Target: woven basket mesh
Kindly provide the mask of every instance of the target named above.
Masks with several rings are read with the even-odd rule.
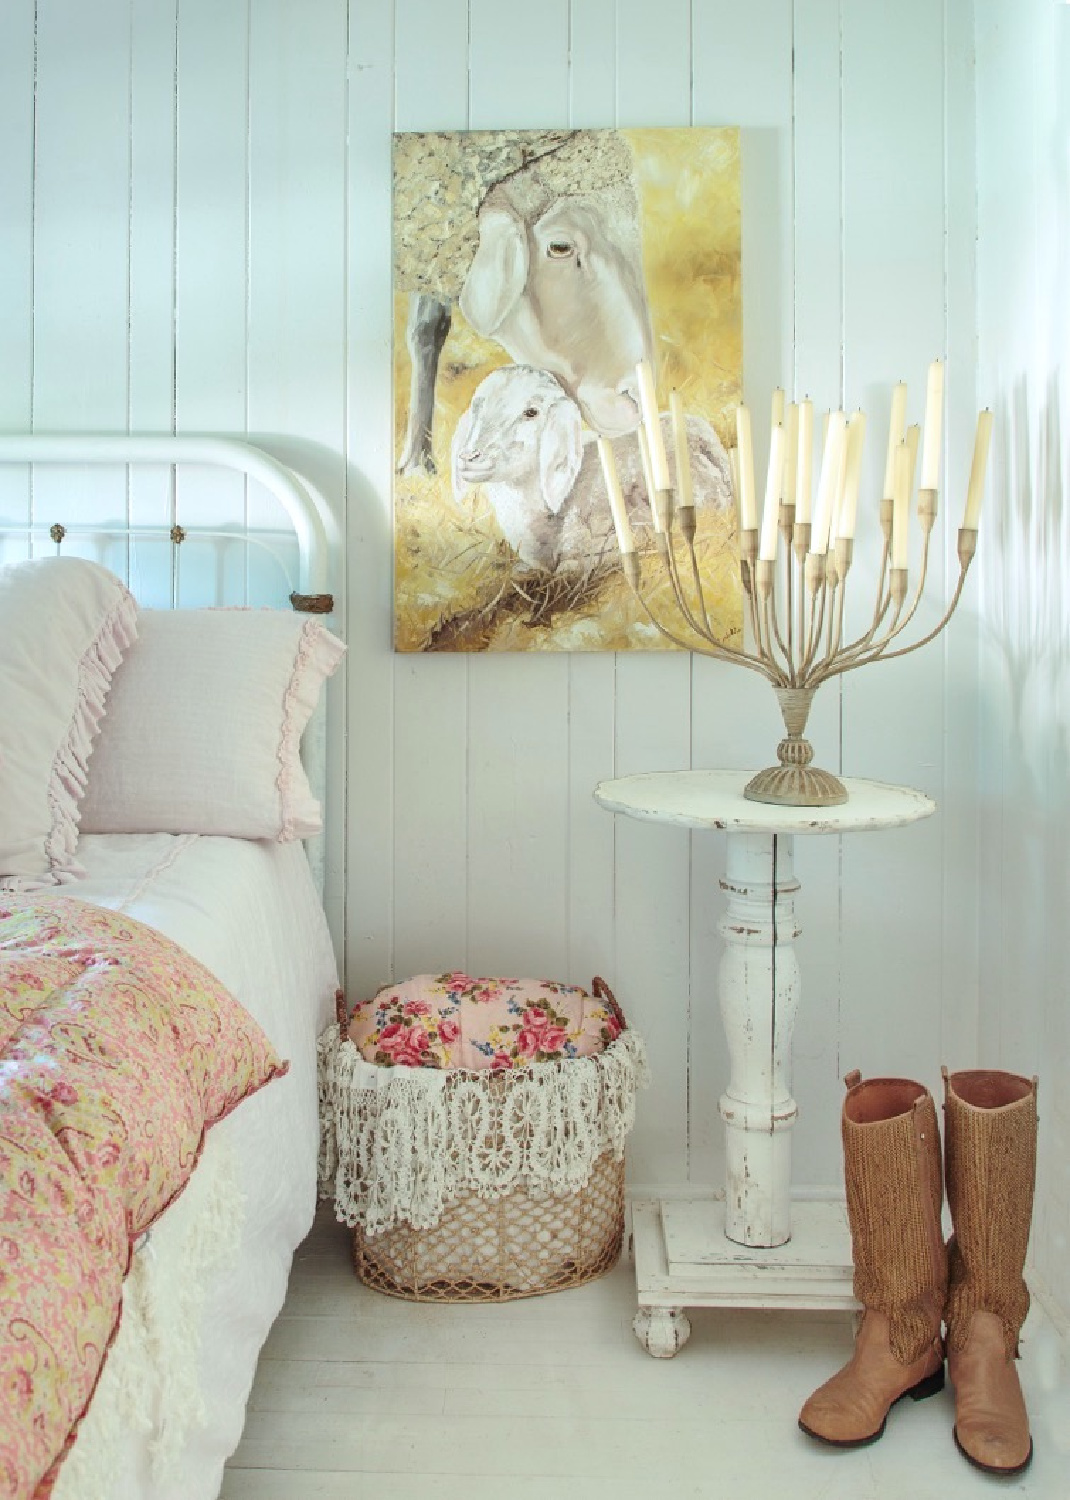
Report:
[[[460,1194],[431,1229],[417,1230],[405,1222],[372,1237],[357,1226],[353,1236],[355,1268],[360,1279],[378,1291],[411,1300],[462,1302],[505,1301],[575,1287],[613,1268],[620,1256],[624,1226],[624,1162],[606,1151],[597,1159],[586,1187],[564,1197],[534,1197],[522,1186],[496,1201],[487,1201],[470,1192]]]

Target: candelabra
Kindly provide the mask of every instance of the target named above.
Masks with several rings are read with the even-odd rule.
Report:
[[[812,764],[813,750],[804,733],[813,697],[823,682],[879,660],[888,660],[918,650],[941,632],[957,606],[977,543],[977,528],[991,426],[990,412],[979,415],[963,523],[958,532],[959,576],[947,610],[933,628],[908,644],[901,639],[915,617],[925,588],[931,538],[937,514],[943,369],[938,361],[929,368],[923,453],[915,516],[921,539],[917,579],[911,592],[909,572],[911,509],[920,427],[905,427],[906,386],[894,387],[883,495],[878,508],[882,543],[871,621],[861,635],[845,638],[845,598],[852,565],[866,415],[835,412],[829,416],[816,500],[811,509],[812,409],[808,400],[785,409],[783,392],[775,392],[767,482],[760,527],[755,499],[749,411],[737,408],[737,445],[732,454],[740,539],[740,569],[749,644],[730,646],[712,628],[695,547],[697,530],[683,414],[676,391],[670,401],[677,484],[671,484],[650,368],[643,363],[638,370],[643,419],[639,435],[654,531],[655,552],[640,560],[607,440],[599,443],[623,570],[642,611],[661,635],[676,645],[753,670],[771,683],[787,730],[777,748],[778,764],[761,771],[746,785],[745,796],[756,801],[797,806],[827,806],[847,801],[847,791],[837,776]],[[666,571],[675,613],[659,619],[644,593],[643,566],[647,559]]]

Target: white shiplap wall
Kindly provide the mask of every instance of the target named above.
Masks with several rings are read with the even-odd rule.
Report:
[[[1034,1240],[1037,1270],[1070,1327],[1070,973],[1065,935],[1070,896],[1070,403],[1067,388],[1070,342],[1070,5],[1049,0],[977,0],[980,393],[995,415],[990,549],[984,559],[984,620],[981,710],[981,1013],[984,1064],[1040,1075],[1040,1145]]]
[[[398,974],[448,966],[608,978],[649,1042],[656,1081],[641,1110],[630,1167],[637,1183],[716,1183],[722,1166],[716,1098],[728,1075],[715,999],[720,839],[611,819],[590,798],[597,780],[654,768],[767,762],[780,732],[771,694],[748,674],[680,655],[395,657],[391,651],[390,132],[503,126],[739,124],[743,155],[745,383],[764,447],[769,391],[780,382],[824,405],[864,406],[872,417],[866,493],[876,494],[891,381],[911,381],[915,420],[927,361],[948,358],[950,507],[938,529],[931,615],[946,592],[974,413],[974,162],[970,6],[907,0],[894,8],[847,0],[438,0],[18,0],[0,9],[0,244],[0,426],[204,429],[254,433],[308,472],[346,521],[345,620],[349,641],[344,794],[336,781],[335,818],[345,818],[347,971],[353,997]],[[811,726],[820,759],[847,772],[917,785],[938,798],[940,817],[904,832],[800,843],[803,998],[796,1045],[797,1180],[810,1186],[837,1180],[840,1077],[849,1066],[937,1079],[939,1061],[972,1062],[977,1046],[977,593],[972,590],[950,636],[924,653],[822,691]],[[855,572],[873,560],[873,517]],[[239,490],[203,503],[241,508]]]

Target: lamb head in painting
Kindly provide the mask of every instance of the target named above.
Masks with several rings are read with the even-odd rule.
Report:
[[[588,575],[605,560],[615,546],[612,517],[597,450],[590,433],[584,441],[582,408],[554,374],[524,365],[506,365],[483,379],[455,430],[452,446],[453,495],[460,500],[477,484],[491,506],[503,536],[524,567],[552,572],[569,570]],[[730,459],[712,426],[702,417],[686,416],[688,447],[696,508],[725,508],[732,503]],[[637,434],[630,432],[614,442],[614,452],[628,515],[639,532],[651,522]],[[672,436],[669,416],[661,418],[675,485]]]
[[[612,438],[635,430],[640,419],[634,367],[652,355],[653,339],[642,262],[639,209],[628,142],[613,131],[501,131],[395,137],[395,286],[410,294],[406,339],[411,369],[406,430],[398,467],[401,473],[434,472],[432,433],[438,363],[456,302],[475,333],[499,343],[516,362],[551,372],[594,431]]]

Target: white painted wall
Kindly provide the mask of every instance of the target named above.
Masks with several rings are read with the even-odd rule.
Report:
[[[743,151],[745,386],[760,427],[776,382],[821,403],[865,407],[880,435],[893,380],[910,381],[915,419],[927,361],[948,358],[950,500],[938,526],[929,620],[947,594],[974,417],[975,329],[974,117],[971,6],[907,0],[893,7],[852,0],[356,0],[13,0],[0,10],[0,426],[251,431],[308,469],[347,521],[348,718],[346,819],[348,976],[354,998],[396,974],[455,965],[609,980],[649,1042],[656,1082],[644,1100],[630,1165],[634,1182],[716,1184],[722,1171],[717,1095],[728,1076],[715,998],[721,840],[612,819],[590,796],[599,779],[654,768],[767,763],[780,730],[771,693],[748,675],[684,655],[395,658],[391,640],[390,132],[498,126],[739,124]],[[918,1075],[935,1087],[940,1062],[972,1063],[978,1048],[978,589],[971,580],[962,612],[938,646],[822,690],[811,726],[821,761],[846,772],[918,786],[939,800],[939,817],[909,830],[798,844],[803,998],[796,1043],[797,1181],[812,1186],[838,1179],[840,1080],[847,1068]],[[857,589],[874,559],[874,510],[884,437],[874,436],[866,471]]]
[[[980,396],[995,414],[990,542],[984,559],[981,745],[981,1037],[984,1063],[1040,1075],[1040,1157],[1033,1248],[1038,1272],[1070,1324],[1070,971],[1065,940],[1070,900],[1070,422],[1068,402],[1070,339],[1070,5],[1057,0],[977,0],[977,34]]]

